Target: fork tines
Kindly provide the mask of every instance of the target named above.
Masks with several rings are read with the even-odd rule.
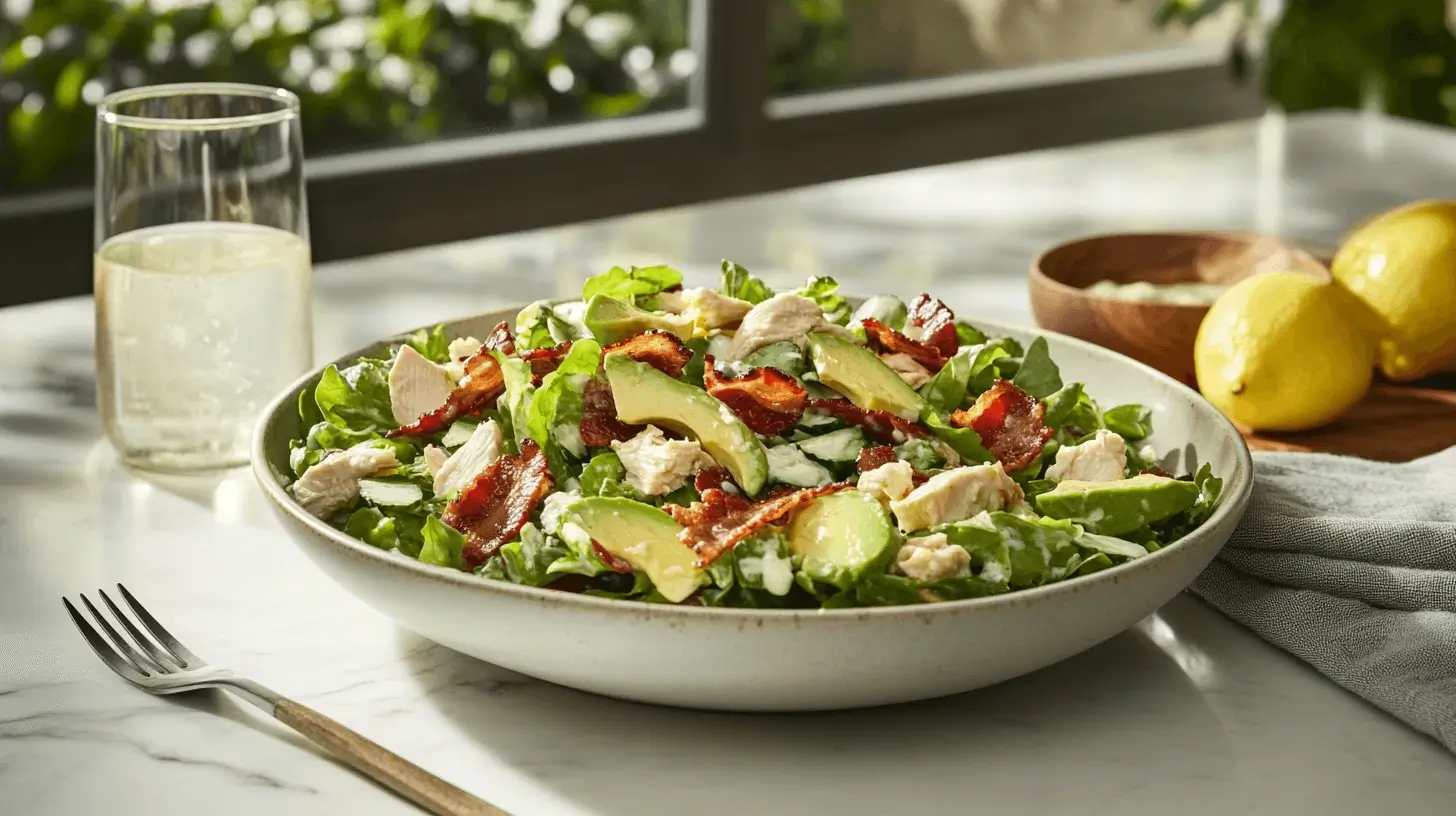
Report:
[[[122,584],[118,584],[117,589],[140,626],[116,605],[104,590],[96,591],[111,614],[110,618],[99,610],[85,594],[78,596],[95,622],[96,627],[66,598],[62,598],[64,606],[83,636],[106,665],[118,674],[135,683],[143,682],[146,678],[196,668],[203,662],[179,643]],[[112,623],[113,618],[129,637],[123,637]],[[98,625],[105,638],[97,630]]]

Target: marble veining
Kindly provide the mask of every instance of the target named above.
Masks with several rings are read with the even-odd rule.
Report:
[[[1456,758],[1186,595],[1099,647],[1035,674],[967,696],[861,712],[794,716],[740,716],[669,710],[608,700],[544,684],[448,651],[399,628],[325,579],[279,532],[245,471],[197,478],[127,473],[101,438],[94,410],[90,302],[79,299],[0,310],[0,815],[61,816],[88,814],[404,814],[418,811],[328,759],[299,737],[224,695],[157,700],[116,680],[69,627],[58,597],[124,580],[197,652],[334,716],[418,763],[518,814],[958,814],[963,812],[1182,814],[1449,814],[1456,799]],[[1352,220],[1409,198],[1450,193],[1456,178],[1456,136],[1432,129],[1346,113],[1239,124],[931,169],[398,254],[320,268],[316,278],[318,357],[328,358],[398,329],[568,291],[610,263],[673,262],[701,281],[727,256],[782,284],[811,273],[836,275],[848,290],[937,291],[965,313],[1029,321],[1023,272],[1034,253],[1079,233],[1166,227],[1264,229],[1316,244],[1332,244]]]

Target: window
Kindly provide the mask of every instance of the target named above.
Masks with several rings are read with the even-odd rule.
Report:
[[[875,0],[777,0],[771,4],[769,23],[772,63],[770,82],[773,95],[788,95],[866,85],[1084,61],[1193,47],[1205,54],[1222,52],[1238,24],[1237,9],[1229,8],[1195,28],[1157,25],[1156,15],[1164,0]]]
[[[222,80],[285,87],[302,97],[307,148],[312,157],[369,148],[686,108],[699,60],[689,41],[689,0],[307,0],[198,2],[194,0],[84,0],[64,3],[4,0],[0,26],[0,171],[0,190],[20,192],[90,184],[94,105],[108,92],[128,87],[175,82]]]
[[[0,0],[0,242],[1,304],[83,293],[90,288],[92,103],[114,87],[203,79],[288,86],[303,98],[313,258],[325,261],[947,162],[1252,116],[1262,108],[1256,87],[1231,83],[1217,28],[1161,30],[1149,20],[1159,0],[281,0]]]

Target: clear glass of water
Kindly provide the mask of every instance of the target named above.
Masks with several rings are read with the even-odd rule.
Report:
[[[310,259],[298,98],[285,90],[236,84],[200,83],[137,88],[110,95],[98,107],[95,285],[99,409],[106,432],[127,464],[149,470],[186,471],[231,467],[248,461],[252,425],[265,402],[311,366]]]

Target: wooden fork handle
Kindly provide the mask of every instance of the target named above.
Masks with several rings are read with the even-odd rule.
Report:
[[[505,812],[437,777],[319,712],[290,700],[280,699],[274,706],[275,717],[310,739],[350,766],[433,814],[440,816],[510,816]]]

